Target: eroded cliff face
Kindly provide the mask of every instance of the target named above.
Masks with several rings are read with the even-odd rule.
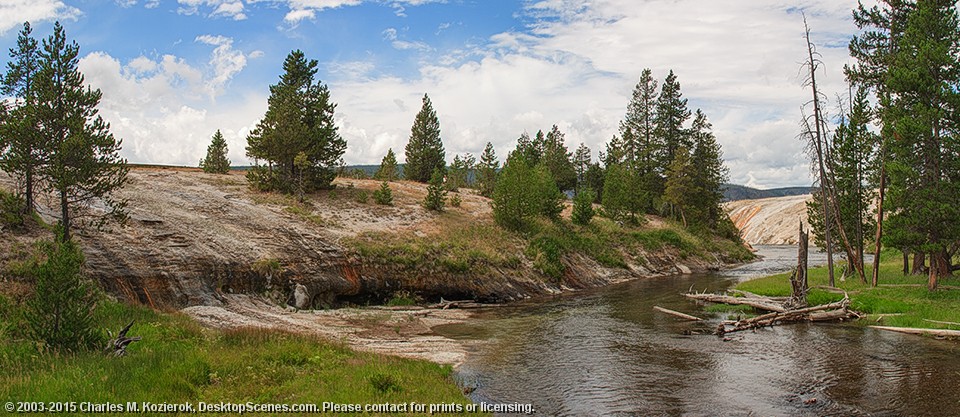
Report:
[[[809,226],[806,208],[806,203],[813,197],[809,194],[804,195],[780,197],[750,200],[742,200],[725,203],[724,207],[733,222],[741,232],[745,241],[751,245],[782,244],[788,244],[793,245],[797,243],[799,224],[803,223],[805,230],[809,230]]]
[[[567,272],[560,281],[540,275],[527,260],[515,268],[485,268],[481,270],[452,273],[436,265],[404,265],[368,262],[344,244],[344,240],[368,231],[407,231],[429,235],[433,215],[418,205],[425,194],[424,185],[406,182],[391,182],[395,205],[388,207],[354,201],[358,190],[372,191],[380,186],[377,181],[338,179],[338,190],[322,192],[310,199],[307,206],[298,205],[290,197],[251,191],[242,173],[215,175],[187,169],[137,168],[130,171],[129,182],[118,196],[129,200],[129,220],[123,225],[111,224],[104,230],[77,233],[86,257],[88,275],[96,277],[107,291],[122,299],[162,308],[180,308],[197,305],[222,305],[226,294],[253,294],[301,308],[333,307],[348,303],[380,302],[400,289],[430,299],[473,299],[490,302],[506,301],[570,289],[594,287],[643,276],[679,274],[718,266],[695,258],[683,259],[669,250],[644,254],[645,264],[626,268],[606,268],[583,256],[567,256],[564,260]],[[467,220],[490,221],[489,199],[462,191],[463,206],[456,209]],[[0,185],[11,188],[10,178],[0,178]]]

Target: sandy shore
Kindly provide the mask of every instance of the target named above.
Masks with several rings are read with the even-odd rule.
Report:
[[[331,310],[310,310],[294,311],[290,308],[284,309],[261,298],[244,295],[228,295],[223,306],[194,306],[181,310],[205,326],[222,329],[253,327],[284,330],[304,334],[315,334],[334,341],[341,341],[354,349],[431,361],[437,363],[459,366],[466,357],[467,343],[438,335],[431,330],[434,326],[464,322],[471,316],[469,311],[453,309],[436,309],[416,308],[400,310],[373,308],[350,308]]]

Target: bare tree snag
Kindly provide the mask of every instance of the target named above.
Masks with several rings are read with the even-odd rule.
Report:
[[[826,173],[824,152],[825,148],[822,129],[824,125],[820,105],[821,96],[817,87],[815,74],[818,67],[819,60],[815,59],[816,52],[813,44],[810,39],[810,29],[804,14],[803,18],[808,54],[808,60],[806,64],[809,70],[808,83],[812,89],[813,97],[812,103],[814,108],[814,128],[810,128],[809,121],[805,119],[807,135],[816,154],[820,186],[821,205],[824,218],[824,238],[827,254],[829,285],[835,287],[835,281],[833,265],[833,257],[830,221],[832,206],[828,200],[828,178]]]
[[[140,341],[141,337],[138,336],[134,337],[127,337],[126,335],[135,321],[132,321],[119,332],[116,338],[112,338],[112,333],[108,329],[108,334],[112,339],[108,343],[108,345],[105,351],[110,352],[114,356],[119,357],[127,355],[126,349],[129,344],[136,341]]]
[[[807,283],[808,260],[808,239],[809,235],[804,231],[802,222],[801,221],[799,226],[798,249],[798,263],[796,268],[790,278],[792,290],[792,294],[788,303],[795,307],[806,307],[807,303],[808,281]]]

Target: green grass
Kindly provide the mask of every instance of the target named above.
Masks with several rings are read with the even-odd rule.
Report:
[[[128,347],[128,356],[120,358],[110,357],[100,352],[73,354],[39,353],[32,342],[17,337],[10,327],[16,308],[0,295],[0,330],[5,333],[0,340],[0,401],[29,401],[44,402],[67,401],[111,402],[144,401],[158,402],[317,403],[324,401],[365,404],[382,403],[469,403],[452,380],[450,367],[426,362],[353,351],[342,344],[285,332],[248,329],[221,332],[204,329],[183,314],[166,314],[143,308],[107,302],[98,309],[98,324],[115,331],[131,320],[136,321],[129,335],[144,337]]]
[[[477,222],[459,213],[447,212],[438,216],[435,230],[431,233],[418,234],[411,232],[367,232],[344,242],[370,261],[388,264],[396,264],[411,269],[426,265],[437,265],[445,271],[453,273],[462,273],[470,271],[482,271],[487,267],[506,268],[516,268],[522,263],[515,249],[520,243],[516,236],[506,232],[491,223]]]
[[[871,315],[858,323],[865,325],[879,324],[892,326],[907,327],[960,329],[960,327],[928,322],[923,319],[960,323],[960,289],[941,289],[930,293],[926,288],[927,276],[902,275],[901,258],[899,252],[885,250],[881,256],[879,286],[875,288],[860,282],[857,277],[847,277],[846,281],[840,282],[837,274],[837,288],[847,291],[851,299],[851,307],[855,310]],[[785,273],[743,282],[735,288],[768,296],[786,296],[790,294],[789,273]],[[808,300],[813,306],[843,299],[842,295],[814,288],[809,293]],[[810,268],[808,282],[811,287],[826,286],[828,282],[827,267]],[[952,277],[940,282],[941,286],[960,286],[960,278]],[[872,275],[872,265],[867,265],[867,277]],[[885,315],[878,323],[878,317]]]

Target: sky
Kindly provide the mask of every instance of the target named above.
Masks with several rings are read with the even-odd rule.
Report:
[[[712,124],[730,171],[730,182],[761,188],[810,185],[809,162],[799,137],[802,105],[811,99],[800,68],[806,53],[801,12],[806,15],[823,62],[817,81],[830,98],[847,95],[841,68],[850,61],[846,44],[856,32],[851,16],[854,0],[202,0],[0,0],[0,51],[12,48],[24,20],[32,22],[35,38],[47,37],[58,19],[81,49],[79,66],[88,84],[104,93],[99,108],[115,136],[123,139],[122,155],[131,162],[196,166],[218,128],[226,138],[233,165],[247,164],[245,136],[265,114],[270,85],[277,83],[285,56],[296,48],[319,62],[318,78],[330,88],[337,126],[349,145],[344,157],[346,164],[377,164],[391,147],[400,160],[423,95],[428,93],[439,118],[448,161],[465,152],[479,155],[489,140],[501,159],[514,147],[521,133],[560,127],[571,151],[584,142],[596,156],[617,130],[642,69],[649,67],[660,81],[673,69],[691,110],[702,108]],[[5,69],[8,55],[0,54],[0,64]]]

